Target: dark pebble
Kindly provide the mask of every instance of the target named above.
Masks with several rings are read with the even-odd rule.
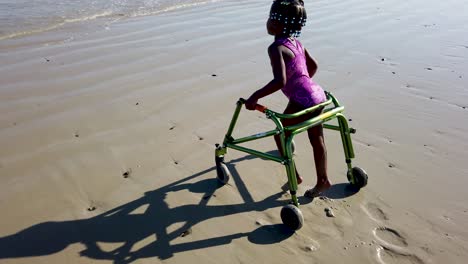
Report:
[[[79,135],[80,134],[75,134],[75,138],[76,136],[78,139]]]
[[[174,161],[174,164],[178,165],[180,163],[178,161]]]
[[[395,165],[390,163],[388,166],[390,168],[396,167],[395,166]]]
[[[392,74],[396,74],[396,72],[392,72]]]
[[[199,140],[204,140],[204,138],[203,137],[199,137]]]
[[[184,237],[191,234],[192,232],[192,231],[190,228],[186,230],[187,231],[182,232],[180,236],[183,237]]]
[[[136,104],[137,105],[139,105],[138,101]]]
[[[385,61],[385,58],[381,58],[381,61]]]
[[[122,174],[122,175],[124,178],[128,178],[130,174],[130,173],[131,172],[127,171]]]
[[[353,120],[351,118],[347,120],[350,122]]]
[[[216,74],[212,74],[212,77],[216,77],[217,75]]]
[[[435,98],[431,96],[430,98],[431,100]]]
[[[93,206],[89,207],[86,209],[89,211],[94,211],[96,208]]]
[[[168,129],[171,130],[172,130],[176,127],[174,126],[173,126]]]
[[[434,69],[431,68],[429,67],[424,69],[429,70],[430,70],[430,71]]]
[[[43,58],[47,61],[45,62],[50,62],[50,60],[46,58]]]

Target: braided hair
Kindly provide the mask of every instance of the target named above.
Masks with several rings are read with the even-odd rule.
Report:
[[[278,21],[284,25],[283,30],[283,34],[292,37],[299,37],[301,32],[302,27],[305,26],[307,17],[306,11],[304,7],[304,2],[301,0],[274,0],[271,7],[270,12],[270,19]]]

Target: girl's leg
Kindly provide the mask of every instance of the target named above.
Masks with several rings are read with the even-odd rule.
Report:
[[[310,142],[313,148],[314,158],[316,169],[317,178],[317,182],[316,186],[312,189],[307,191],[304,195],[311,198],[318,196],[322,192],[330,188],[331,184],[328,178],[327,171],[327,152],[324,139],[323,132],[323,125],[319,125],[309,129],[308,134]]]

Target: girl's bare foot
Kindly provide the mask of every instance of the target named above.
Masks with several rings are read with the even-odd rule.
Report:
[[[296,174],[297,185],[298,184],[299,185],[303,182],[303,178],[298,174]]]
[[[312,198],[322,195],[320,194],[325,191],[331,187],[331,185],[330,181],[326,180],[318,183],[317,184],[314,188],[307,190],[304,194],[305,197]]]
[[[296,172],[296,176],[297,184],[299,185],[303,182],[303,178],[298,174]],[[286,182],[281,188],[282,190],[286,192],[289,191],[289,182]]]

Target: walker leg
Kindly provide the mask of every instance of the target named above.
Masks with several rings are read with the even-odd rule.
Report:
[[[297,191],[298,187],[296,171],[295,167],[295,163],[292,157],[292,137],[288,137],[285,141],[285,165],[288,178],[289,188],[292,201],[293,204],[298,207],[299,205],[298,199],[297,196]]]
[[[348,170],[347,171],[347,177],[349,182],[354,186],[359,189],[367,185],[368,177],[366,172],[362,169],[358,167],[352,167],[352,160],[355,156],[352,143],[351,136],[350,137],[351,132],[346,119],[344,115],[339,112],[336,116],[338,120],[345,156]]]

